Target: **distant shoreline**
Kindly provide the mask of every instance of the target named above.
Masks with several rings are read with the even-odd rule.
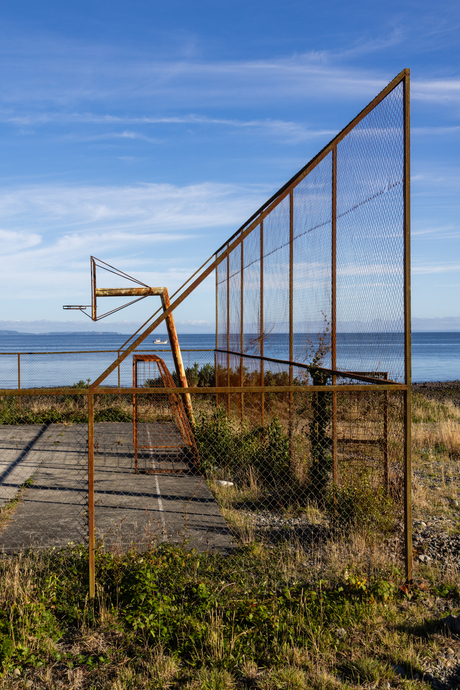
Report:
[[[123,333],[119,332],[103,331],[62,331],[40,332],[26,332],[10,330],[0,330],[0,335],[20,335],[41,336],[49,336],[64,335],[68,336],[75,335],[96,335],[123,336],[130,335]]]
[[[431,399],[444,404],[449,401],[460,407],[460,380],[454,380],[452,381],[432,381],[413,383],[411,387],[412,393],[420,394],[427,398]]]
[[[109,331],[58,331],[40,332],[8,330],[0,330],[0,335],[54,336],[66,335],[67,336],[73,335],[78,336],[106,335],[111,336],[127,336],[131,335],[131,331],[127,332]],[[460,333],[460,328],[446,330],[448,329],[436,330],[432,329],[426,330],[417,329],[411,329],[411,333],[424,334],[443,334]],[[338,331],[337,334],[350,334],[369,335],[386,334],[393,333],[393,331],[366,331],[360,330],[358,331]],[[185,332],[179,331],[177,335],[202,335],[207,336],[215,334],[215,331]],[[310,334],[310,331],[295,331],[296,335],[305,333]],[[166,335],[166,330],[164,333],[160,331],[155,331],[155,333],[161,336]],[[404,334],[398,330],[397,333]]]

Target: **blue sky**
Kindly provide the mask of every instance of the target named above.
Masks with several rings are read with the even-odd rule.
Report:
[[[157,1],[3,0],[0,24],[0,221],[2,306],[0,328],[69,329],[69,319],[91,330],[92,322],[76,312],[63,312],[62,304],[89,303],[89,256],[93,254],[152,285],[166,285],[171,293],[267,198],[311,158],[403,68],[412,68],[412,309],[415,327],[460,328],[460,49],[460,6],[458,2],[392,1],[384,3],[324,1],[320,3],[301,2],[181,0]],[[212,329],[214,285],[211,279],[176,314],[181,330]],[[154,303],[146,300],[104,322],[107,329],[127,331],[154,310]]]

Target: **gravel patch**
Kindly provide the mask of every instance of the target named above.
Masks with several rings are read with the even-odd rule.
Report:
[[[327,524],[323,523],[316,524],[311,522],[311,518],[303,516],[294,516],[288,517],[266,510],[258,511],[240,510],[239,514],[243,516],[251,526],[255,537],[269,544],[277,544],[282,541],[294,541],[307,544],[320,543],[327,541],[331,534]]]
[[[460,380],[453,380],[455,381],[433,382],[425,382],[412,384],[412,393],[421,393],[428,398],[443,403],[449,400],[451,400],[455,405],[460,406]]]

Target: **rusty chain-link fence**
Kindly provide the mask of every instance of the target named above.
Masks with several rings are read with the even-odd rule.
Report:
[[[230,553],[242,543],[259,540],[269,545],[287,542],[308,550],[311,544],[347,538],[353,532],[375,540],[398,540],[398,557],[404,557],[407,577],[412,577],[410,476],[409,147],[409,74],[405,70],[348,126],[223,245],[161,315],[153,319],[130,345],[94,374],[82,373],[59,389],[42,388],[47,383],[24,384],[24,376],[2,390],[2,549],[8,551],[26,547],[88,544],[90,559],[90,593],[94,595],[94,549],[143,549],[166,539],[199,549]],[[215,269],[216,277],[216,346],[214,352],[183,353],[188,389],[183,388],[170,354],[142,352],[144,339]],[[66,357],[55,354],[55,364]]]

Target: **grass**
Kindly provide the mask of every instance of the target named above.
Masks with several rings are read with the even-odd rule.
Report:
[[[22,425],[52,423],[77,424],[84,424],[88,422],[87,401],[86,396],[69,393],[53,396],[22,396],[20,407],[17,399],[13,396],[0,396],[0,425]],[[121,401],[115,396],[95,396],[95,421],[132,422],[132,396],[121,396]]]
[[[458,479],[460,467],[460,408],[450,401],[439,402],[425,398],[422,394],[418,393],[413,396],[413,411],[412,446],[414,477],[414,518],[420,520],[429,520],[436,517],[442,521],[440,525],[446,532],[458,532],[460,528],[460,516],[457,504],[460,500],[460,483]]]
[[[422,676],[427,663],[450,645],[460,645],[446,636],[439,621],[446,609],[456,611],[460,604],[460,589],[449,580],[439,581],[433,571],[430,582],[400,589],[404,576],[396,566],[388,567],[358,551],[358,558],[330,546],[327,578],[323,567],[304,564],[311,554],[287,548],[268,549],[259,544],[243,547],[230,559],[163,544],[144,553],[97,553],[98,587],[94,603],[87,599],[87,555],[79,546],[38,554],[29,553],[0,560],[0,654],[2,669],[0,688],[120,688],[195,688],[324,689],[370,687],[426,687],[416,676]],[[393,669],[403,665],[408,679],[402,680]],[[366,574],[359,573],[365,563]]]
[[[14,514],[17,508],[20,504],[23,497],[25,491],[28,487],[32,485],[33,481],[33,477],[30,477],[20,486],[16,494],[2,506],[0,508],[0,533],[4,527]]]
[[[261,538],[249,513],[260,511],[266,492],[257,471],[248,471],[246,481],[229,488],[210,480],[211,486],[241,545],[231,558],[187,550],[187,546],[160,545],[144,553],[97,552],[97,596],[93,603],[87,599],[87,553],[77,546],[61,550],[5,556],[0,561],[0,688],[56,690],[61,688],[127,690],[138,688],[209,689],[251,688],[261,690],[329,690],[359,688],[427,688],[423,675],[443,653],[460,657],[460,640],[448,635],[439,621],[449,613],[460,614],[459,576],[453,563],[416,564],[415,584],[406,588],[399,554],[386,547],[376,530],[353,530],[341,537],[310,545],[292,541],[274,546]],[[414,517],[457,535],[460,529],[459,493],[460,409],[446,401],[440,403],[416,394],[413,403]],[[324,524],[325,510],[311,502],[302,507],[291,505],[277,508],[279,516],[305,518],[309,524]],[[361,416],[360,434],[371,423],[373,411],[364,402],[355,412]],[[396,665],[404,669],[404,678],[395,671]],[[340,421],[343,428],[348,422],[343,415]]]

